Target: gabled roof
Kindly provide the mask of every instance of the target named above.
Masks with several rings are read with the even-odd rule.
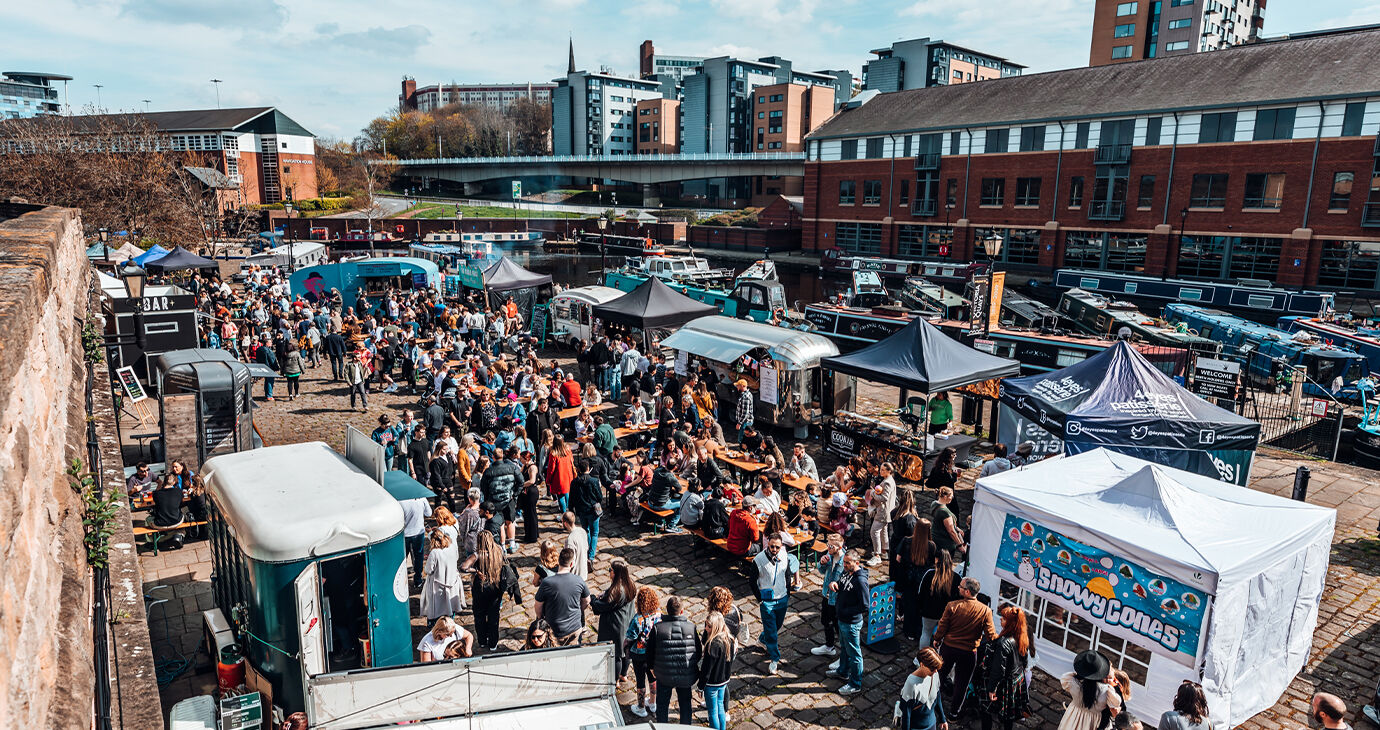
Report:
[[[273,107],[251,107],[247,108],[148,112],[116,115],[84,115],[71,117],[73,125],[93,124],[104,117],[119,116],[133,116],[146,120],[161,132],[224,131],[255,132],[262,134],[287,134],[305,136],[316,136]]]
[[[184,170],[192,175],[205,186],[212,189],[236,189],[237,187],[228,176],[213,168],[192,166],[184,166]]]
[[[1271,103],[1380,95],[1380,63],[1376,62],[1376,49],[1380,47],[1380,29],[1366,29],[1355,32],[1258,43],[1221,50],[1126,63],[1024,75],[970,83],[924,88],[877,95],[858,107],[841,111],[808,136],[815,139],[910,131],[958,129],[967,126],[1037,123],[1196,109],[1226,108]]]

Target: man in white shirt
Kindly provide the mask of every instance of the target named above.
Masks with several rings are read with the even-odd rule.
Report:
[[[813,481],[821,481],[815,462],[811,456],[806,453],[802,443],[796,443],[793,447],[791,460],[788,466],[788,470],[798,475],[807,477]]]
[[[756,573],[755,587],[760,603],[760,613],[763,630],[760,638],[769,658],[768,673],[776,675],[781,658],[778,641],[778,633],[786,617],[790,593],[797,585],[797,575],[799,571],[799,562],[795,556],[785,551],[779,534],[768,537],[767,548],[752,558]]]
[[[562,525],[569,533],[564,546],[574,551],[575,557],[571,572],[584,580],[588,580],[589,555],[589,541],[588,534],[584,528],[578,525],[576,515],[572,512],[566,511],[562,517]]]
[[[399,500],[404,514],[404,529],[405,547],[411,557],[412,567],[412,582],[414,589],[419,589],[422,584],[422,553],[425,536],[425,518],[432,515],[432,509],[428,500],[424,498],[416,498],[407,500]]]

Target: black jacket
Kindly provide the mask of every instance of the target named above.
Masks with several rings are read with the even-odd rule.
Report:
[[[718,642],[712,645],[704,641],[702,635],[703,651],[699,681],[701,687],[721,685],[726,683],[731,679],[734,654],[734,641]]]
[[[679,482],[674,475],[663,467],[657,467],[645,498],[647,503],[654,507],[665,504],[675,497],[679,490]]]
[[[529,437],[535,442],[539,442],[543,431],[549,429],[555,434],[559,434],[558,416],[556,410],[548,405],[548,409],[544,413],[539,409],[534,409],[529,413],[526,423],[526,431]]]
[[[330,356],[344,356],[347,352],[345,340],[339,333],[331,333],[324,336],[322,340],[324,351]]]
[[[849,622],[865,613],[869,602],[869,595],[868,572],[866,568],[861,567],[852,574],[841,579],[835,603],[837,619],[841,622]]]
[[[720,539],[726,537],[728,526],[728,512],[723,500],[710,498],[706,500],[700,523],[700,527],[709,539]]]
[[[456,466],[448,458],[438,457],[430,460],[428,485],[435,491],[441,494],[449,494],[455,489]]]
[[[657,682],[662,686],[677,687],[692,687],[698,678],[702,647],[701,639],[693,623],[683,616],[664,616],[652,630],[647,646],[646,655]]]
[[[1002,637],[993,642],[987,649],[985,676],[980,678],[985,692],[998,692],[1000,688],[1012,686],[1017,680],[1023,679],[1026,666],[1027,658],[1019,654],[1015,640],[1010,637]]]
[[[520,467],[516,464],[507,460],[501,460],[492,464],[485,470],[481,479],[481,489],[486,500],[492,501],[495,505],[502,506],[513,500],[522,485],[523,479]]]
[[[570,508],[578,515],[583,515],[593,513],[596,505],[601,504],[603,493],[602,484],[591,474],[583,474],[578,476],[572,481],[569,498]]]
[[[615,603],[607,599],[607,594],[592,598],[591,607],[594,614],[598,616],[597,642],[609,641],[614,644],[617,657],[622,658],[625,652],[624,640],[628,625],[636,613],[636,602],[633,596],[627,596],[622,603]]]

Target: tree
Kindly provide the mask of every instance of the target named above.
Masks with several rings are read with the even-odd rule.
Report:
[[[454,104],[425,112],[414,111],[402,112],[392,111],[371,121],[355,140],[354,149],[389,154],[398,159],[412,159],[434,157],[459,157],[548,154],[550,146],[550,106],[523,99],[513,103],[505,113],[486,106]]]

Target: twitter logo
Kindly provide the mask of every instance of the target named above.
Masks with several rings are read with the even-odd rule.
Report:
[[[1141,440],[1148,434],[1149,426],[1132,426],[1130,432],[1132,440]]]

